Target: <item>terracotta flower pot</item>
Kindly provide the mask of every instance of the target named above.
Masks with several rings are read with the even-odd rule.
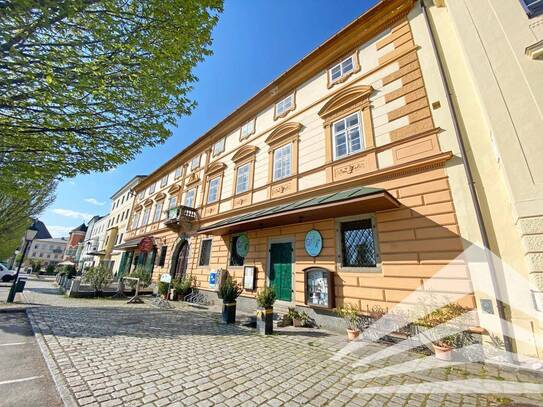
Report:
[[[293,326],[296,327],[301,327],[302,325],[302,323],[301,319],[294,318],[292,319],[293,323]]]
[[[441,345],[433,344],[434,351],[435,353],[435,357],[440,360],[447,361],[451,361],[452,357],[452,347],[444,345]]]
[[[359,337],[360,333],[360,331],[358,330],[353,330],[347,329],[347,334],[349,342],[350,341],[352,341]]]

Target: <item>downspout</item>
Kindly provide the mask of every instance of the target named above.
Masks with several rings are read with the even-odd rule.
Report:
[[[462,157],[463,165],[468,182],[468,187],[474,206],[478,225],[481,236],[486,258],[490,271],[491,282],[494,293],[496,293],[496,300],[497,310],[503,334],[504,347],[507,352],[513,353],[513,348],[511,339],[506,333],[508,330],[505,309],[504,305],[500,299],[502,297],[498,281],[496,277],[496,270],[492,259],[488,235],[485,227],[481,209],[474,185],[475,184],[469,162],[467,159],[466,150],[459,128],[458,119],[458,114],[452,100],[450,90],[444,72],[443,62],[437,49],[434,33],[432,29],[424,0],[420,0],[426,26],[430,36],[430,41],[437,60],[439,74],[446,91],[446,98],[452,112],[452,118],[455,136],[459,146]]]

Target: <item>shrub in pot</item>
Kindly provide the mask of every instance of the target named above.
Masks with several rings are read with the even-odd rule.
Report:
[[[257,329],[261,334],[268,335],[273,333],[273,305],[276,299],[276,294],[275,290],[271,287],[265,287],[258,292],[256,296],[257,308]]]
[[[101,297],[103,293],[103,289],[111,282],[113,278],[112,274],[110,270],[102,266],[92,267],[88,269],[83,277],[83,281],[89,284],[94,290],[96,296]]]
[[[347,326],[347,335],[349,341],[353,341],[359,336],[360,332],[361,319],[358,312],[358,309],[349,304],[345,305],[345,306],[338,308],[336,312],[338,316],[342,318],[345,322]]]
[[[451,303],[434,310],[428,313],[423,317],[414,322],[415,325],[430,330],[437,327],[451,329],[457,332],[444,337],[431,337],[433,347],[436,358],[441,360],[448,361],[452,360],[452,353],[453,349],[462,347],[463,341],[463,331],[470,331],[470,325],[462,316],[467,314],[470,310],[455,303]],[[435,329],[434,333],[440,331]]]
[[[172,282],[172,286],[174,287],[177,299],[180,300],[184,300],[184,297],[190,293],[195,285],[195,278],[191,275],[186,275],[182,277],[174,279]]]
[[[237,282],[233,281],[231,276],[227,275],[225,278],[221,279],[218,292],[218,296],[223,300],[223,304],[222,317],[224,322],[231,324],[235,323],[236,307],[236,300],[239,296],[243,290],[243,289]]]
[[[151,283],[152,279],[152,274],[145,270],[144,266],[138,265],[127,277],[139,278],[139,287],[142,288],[148,287]],[[136,282],[135,280],[127,280],[126,282],[134,291]]]
[[[164,299],[168,299],[168,294],[169,284],[165,282],[161,281],[159,281],[158,284],[158,292]]]

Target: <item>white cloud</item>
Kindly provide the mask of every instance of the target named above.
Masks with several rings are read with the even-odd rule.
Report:
[[[56,208],[51,210],[52,212],[61,216],[77,219],[81,219],[86,221],[90,220],[93,216],[93,215],[87,213],[70,210],[68,209]]]
[[[76,227],[74,226],[66,226],[55,225],[51,226],[47,226],[47,228],[53,237],[57,238],[62,237],[66,237],[70,234],[68,233]]]
[[[93,198],[85,198],[84,201],[97,206],[104,206],[106,202],[98,201],[97,199]]]

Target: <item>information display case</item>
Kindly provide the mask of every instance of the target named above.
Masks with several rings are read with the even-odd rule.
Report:
[[[305,304],[311,307],[324,308],[334,308],[334,295],[333,274],[328,270],[321,268],[310,268],[305,270]]]

